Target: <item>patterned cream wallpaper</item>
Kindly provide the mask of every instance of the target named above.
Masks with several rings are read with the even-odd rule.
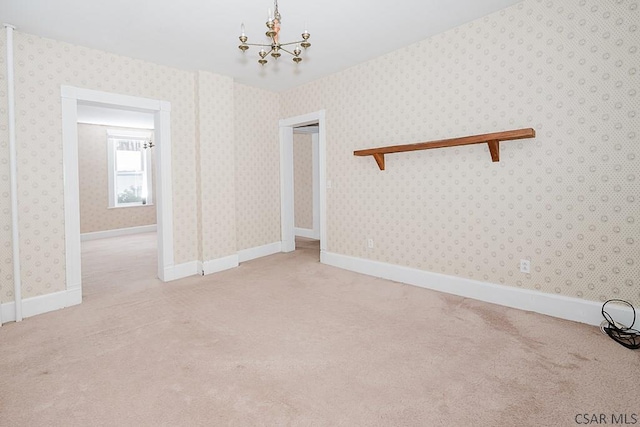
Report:
[[[599,301],[615,296],[640,304],[640,233],[638,172],[638,10],[636,0],[601,2],[593,0],[527,0],[513,7],[286,93],[276,94],[236,84],[225,77],[188,72],[16,32],[16,90],[21,260],[24,298],[64,290],[64,242],[60,84],[171,101],[175,263],[197,260],[200,234],[200,255],[213,258],[230,253],[234,225],[237,251],[280,240],[278,119],[326,108],[328,163],[328,251],[513,286]],[[487,147],[475,146],[388,155],[386,171],[380,172],[372,159],[353,157],[354,149],[403,143],[534,126],[536,139],[502,143],[500,163],[490,163]],[[0,94],[0,234],[0,302],[12,301],[6,96],[3,53]],[[532,274],[519,273],[518,260],[531,259]],[[233,145],[233,161],[213,158],[223,151]],[[218,200],[232,204],[235,197],[235,219]],[[374,238],[375,250],[366,249],[366,238]],[[231,121],[206,122],[222,116]]]
[[[230,255],[236,254],[235,168],[233,109],[234,95],[233,79],[206,72],[197,72],[198,108],[198,144],[199,150],[196,161],[199,172],[200,206],[200,220],[202,253],[199,259],[206,261]]]
[[[191,73],[52,40],[15,32],[15,46],[16,102],[19,190],[20,239],[22,258],[23,298],[64,290],[65,285],[64,258],[64,230],[60,85],[69,85],[123,94],[166,100],[172,103],[171,115],[174,218],[174,241],[175,263],[196,260],[196,245],[193,238],[196,232],[195,177],[193,166],[195,155],[195,131],[194,77]],[[1,139],[6,138],[4,130]]]
[[[90,124],[78,124],[79,185],[80,197],[80,223],[81,233],[85,233],[156,224],[156,205],[109,209],[107,145],[107,130],[140,130]],[[152,171],[152,182],[155,188],[155,176]],[[153,150],[149,153],[153,156]],[[153,134],[150,129],[149,134]]]
[[[234,84],[235,168],[237,249],[241,250],[260,246],[280,241],[280,183],[278,114],[279,110],[279,95],[243,85]]]
[[[13,293],[13,264],[12,249],[11,207],[10,178],[9,144],[7,107],[6,52],[6,33],[2,30],[0,33],[0,303],[10,302],[14,300]]]
[[[21,249],[24,254],[23,271],[23,297],[28,297],[64,290],[64,230],[60,88],[62,84],[169,101],[172,105],[172,160],[174,212],[174,252],[176,264],[201,259],[208,260],[236,253],[239,241],[251,247],[279,240],[278,96],[268,92],[235,86],[231,78],[202,72],[192,73],[17,32],[15,36],[18,145]],[[10,213],[3,202],[2,219],[2,302],[12,301],[10,225]],[[3,110],[0,134],[0,160],[8,165],[6,114]],[[248,125],[241,128],[239,141],[236,145],[234,115],[237,108],[250,113]],[[241,159],[242,181],[239,192],[235,190],[235,164],[237,156]],[[1,197],[9,201],[7,172],[2,168]],[[237,201],[245,205],[244,222],[235,218]],[[0,96],[4,101],[1,108],[6,104],[6,93],[2,89]],[[244,240],[236,236],[236,230],[242,230]]]
[[[313,188],[312,139],[311,134],[300,134],[294,133],[293,140],[294,168],[294,209],[295,227],[309,229],[313,229]]]
[[[637,1],[569,0],[565,1],[527,0],[517,5],[326,78],[282,94],[281,118],[326,108],[328,175],[333,187],[328,190],[328,251],[478,280],[597,301],[617,297],[640,305],[640,191],[638,123],[639,14]],[[386,145],[410,143],[525,127],[535,127],[537,138],[501,143],[501,162],[491,163],[487,147],[481,145],[386,155],[387,171],[380,172],[372,158],[353,157],[352,150]],[[531,274],[519,272],[519,259],[531,259]],[[374,238],[375,250],[366,249],[366,238]]]

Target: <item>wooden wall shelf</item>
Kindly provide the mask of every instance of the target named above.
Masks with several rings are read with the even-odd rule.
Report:
[[[475,135],[463,137],[410,144],[383,147],[354,151],[354,156],[373,156],[378,165],[381,170],[385,170],[385,162],[384,155],[393,153],[413,151],[467,145],[486,143],[488,145],[491,156],[493,162],[499,162],[499,145],[500,141],[516,140],[535,137],[535,130],[531,128],[524,128],[515,130]]]

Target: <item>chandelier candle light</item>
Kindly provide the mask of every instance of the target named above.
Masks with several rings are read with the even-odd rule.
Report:
[[[278,59],[281,55],[280,51],[283,51],[293,56],[292,60],[296,63],[303,61],[300,55],[302,51],[301,47],[306,49],[312,45],[308,41],[310,35],[306,28],[301,35],[303,40],[286,43],[280,43],[279,36],[281,21],[281,16],[278,9],[278,1],[275,0],[273,15],[270,8],[268,11],[268,19],[266,23],[267,29],[266,36],[271,39],[271,43],[265,44],[259,44],[247,43],[248,38],[245,34],[245,26],[241,23],[241,34],[239,38],[241,44],[237,47],[244,52],[249,49],[249,46],[257,46],[261,47],[259,54],[260,58],[257,62],[264,66],[268,62],[265,58],[270,54],[274,59]],[[282,46],[296,45],[292,52]],[[270,50],[265,50],[266,47]]]

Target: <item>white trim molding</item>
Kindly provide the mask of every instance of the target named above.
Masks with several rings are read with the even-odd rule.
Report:
[[[165,268],[163,272],[164,282],[168,282],[200,274],[199,273],[199,261],[190,261],[190,262],[169,266]]]
[[[558,318],[594,325],[599,325],[603,319],[601,312],[602,303],[559,295],[484,282],[375,261],[327,252],[321,252],[321,263],[372,276],[451,294],[509,307],[538,313]],[[616,318],[629,318],[631,311],[629,307],[613,305],[606,309]]]
[[[100,91],[89,89],[63,85],[61,88],[61,96],[65,98],[88,101],[93,106],[109,107],[118,106],[127,107],[134,110],[143,110],[143,112],[156,111],[163,110],[160,104],[167,101],[162,101],[134,96]]]
[[[164,277],[165,267],[174,267],[174,260],[173,211],[171,134],[170,121],[171,104],[166,101],[159,101],[159,108],[154,115],[156,150],[153,165],[155,169],[155,200],[157,216],[158,232],[157,240],[158,244],[158,276],[160,280],[166,281],[171,280]]]
[[[282,252],[290,252],[295,250],[294,219],[295,206],[294,205],[294,168],[293,145],[293,126],[283,126],[281,122],[280,127],[280,183],[281,205],[281,230]]]
[[[319,143],[319,132],[316,132],[311,135],[312,139],[312,218],[314,239],[320,239],[320,177],[319,170],[320,172],[319,154],[320,150]]]
[[[234,254],[226,257],[205,261],[198,261],[198,273],[202,275],[207,275],[230,269],[237,267],[239,264],[238,255]]]
[[[153,129],[147,130],[129,130],[111,129],[107,129],[107,138],[128,139],[146,141],[150,138],[153,133]]]
[[[7,90],[7,107],[9,147],[10,185],[11,214],[12,222],[12,254],[13,274],[15,305],[15,318],[17,322],[21,321],[23,317],[22,310],[22,291],[19,231],[17,167],[16,134],[15,99],[14,52],[14,41],[13,36],[14,26],[5,23],[6,35]],[[0,317],[2,314],[2,309],[0,306]],[[0,325],[3,323],[0,319]]]
[[[303,228],[296,227],[295,226],[294,231],[295,236],[297,236],[312,239],[319,239],[319,233],[316,232],[316,230]]]
[[[238,258],[239,262],[244,262],[282,252],[282,242],[276,242],[269,244],[247,249],[241,250],[238,253]]]
[[[153,232],[157,232],[157,225],[153,223],[152,225],[140,226],[116,229],[99,231],[93,232],[81,233],[81,241],[85,241],[101,239],[129,235]]]
[[[80,304],[82,300],[81,292],[78,288],[72,290],[62,291],[29,298],[22,300],[23,317],[25,318],[69,307]],[[16,306],[15,302],[2,303],[2,322],[16,321]]]
[[[238,267],[239,263],[244,262],[282,252],[282,247],[281,242],[275,242],[267,245],[241,250],[236,254],[212,260],[204,261],[193,261],[165,269],[165,273],[166,281],[176,280],[195,275],[207,275],[226,270]]]

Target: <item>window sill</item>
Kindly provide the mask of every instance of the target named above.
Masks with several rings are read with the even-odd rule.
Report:
[[[147,204],[132,205],[120,206],[108,206],[107,209],[114,209],[131,208],[150,207],[154,206],[154,204],[153,203],[149,203]]]

